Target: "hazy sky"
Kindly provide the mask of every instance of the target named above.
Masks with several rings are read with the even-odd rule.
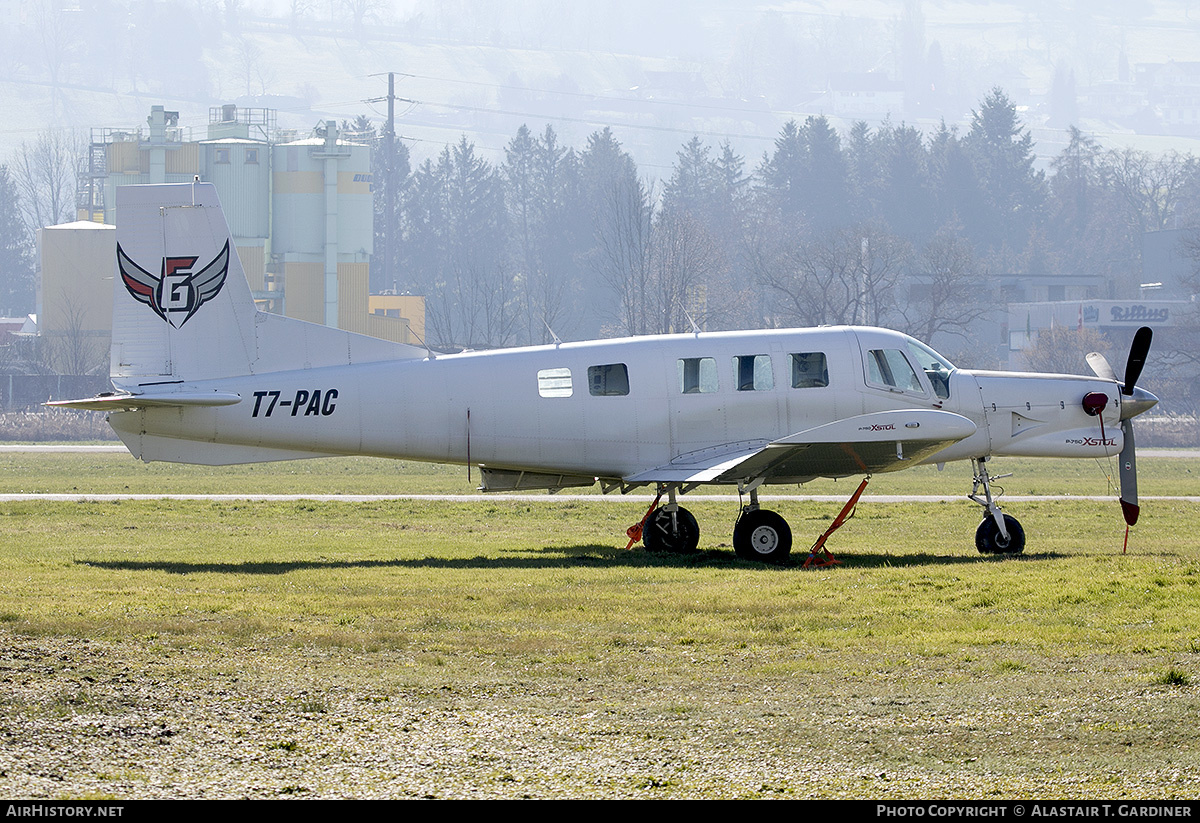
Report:
[[[826,96],[832,75],[868,72],[937,88],[927,105],[903,111],[853,115],[834,122],[842,130],[854,119],[905,121],[929,128],[941,121],[964,123],[985,92],[999,84],[1019,105],[1043,156],[1052,156],[1061,144],[1062,129],[1048,129],[1047,96],[1056,72],[1071,76],[1082,103],[1078,123],[1105,142],[1193,149],[1195,141],[1138,138],[1121,120],[1087,108],[1088,90],[1117,79],[1121,64],[1193,59],[1200,27],[1185,0],[1091,2],[1078,14],[1074,3],[871,0],[746,3],[687,0],[596,0],[587,4],[545,0],[357,0],[353,2],[262,0],[187,0],[62,4],[61,0],[0,0],[3,21],[18,7],[21,23],[0,28],[0,94],[10,115],[0,127],[0,160],[44,128],[137,127],[156,103],[181,112],[181,123],[202,138],[210,107],[226,102],[276,109],[280,125],[306,132],[324,118],[351,119],[360,113],[382,121],[387,71],[402,72],[398,129],[419,159],[466,134],[494,161],[521,122],[538,131],[550,123],[568,144],[580,145],[593,130],[609,125],[650,174],[665,175],[679,146],[695,133],[714,145],[726,139],[750,159],[762,155],[787,119],[834,113]]]

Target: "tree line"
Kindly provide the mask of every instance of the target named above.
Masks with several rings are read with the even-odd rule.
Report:
[[[379,219],[372,273],[372,287],[426,295],[430,345],[479,348],[596,336],[858,322],[890,326],[966,350],[976,321],[1003,299],[995,287],[999,275],[1100,275],[1105,282],[1093,299],[1137,297],[1143,233],[1192,223],[1200,196],[1200,166],[1193,155],[1103,148],[1075,127],[1047,170],[1036,168],[1033,138],[1002,89],[985,96],[964,130],[943,124],[928,135],[911,125],[857,123],[841,134],[821,115],[787,123],[763,157],[749,162],[726,142],[712,146],[696,136],[684,143],[665,182],[643,175],[609,127],[595,131],[581,148],[564,146],[550,125],[538,134],[523,126],[507,144],[503,162],[489,163],[466,136],[413,168],[402,140],[376,155],[376,201],[395,200],[391,230]],[[363,118],[349,127],[365,139],[376,139],[372,125]]]
[[[550,125],[538,134],[523,126],[507,144],[502,162],[488,162],[466,136],[413,168],[402,140],[385,141],[366,117],[343,125],[350,138],[375,142],[376,240],[371,287],[426,296],[428,343],[441,348],[479,348],[615,335],[858,322],[893,326],[945,347],[949,354],[977,350],[970,339],[979,319],[1004,300],[995,287],[1000,275],[1101,275],[1105,284],[1095,298],[1135,298],[1141,278],[1142,235],[1148,231],[1193,224],[1200,197],[1200,166],[1193,155],[1105,148],[1075,128],[1045,172],[1035,166],[1033,140],[1009,98],[998,88],[983,98],[964,130],[943,124],[927,135],[911,125],[857,123],[841,134],[821,115],[786,123],[771,147],[755,161],[695,136],[683,144],[665,181],[645,176],[610,128],[596,130],[581,147],[565,146]],[[0,314],[19,315],[34,310],[33,238],[38,227],[71,218],[74,173],[62,140],[46,134],[21,149],[0,171]]]

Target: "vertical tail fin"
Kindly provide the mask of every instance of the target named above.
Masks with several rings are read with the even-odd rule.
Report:
[[[140,395],[148,385],[193,382],[266,372],[425,357],[423,349],[257,311],[213,184],[193,183],[118,187],[117,268],[115,277],[111,374],[115,386]]]
[[[116,383],[209,379],[250,373],[257,357],[255,342],[255,307],[213,185],[198,183],[122,187],[118,189],[117,267],[114,300],[111,375]]]

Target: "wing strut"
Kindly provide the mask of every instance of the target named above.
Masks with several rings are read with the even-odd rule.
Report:
[[[849,519],[853,516],[856,505],[872,476],[867,475],[830,526],[816,541],[810,551],[807,559],[802,563],[802,568],[822,568],[840,564],[824,546],[828,538]]]

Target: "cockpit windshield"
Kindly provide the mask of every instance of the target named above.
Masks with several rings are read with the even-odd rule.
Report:
[[[908,345],[910,357],[915,361],[928,377],[937,396],[942,399],[948,399],[950,395],[949,388],[949,377],[956,367],[941,355],[926,345],[913,338],[908,338]]]

